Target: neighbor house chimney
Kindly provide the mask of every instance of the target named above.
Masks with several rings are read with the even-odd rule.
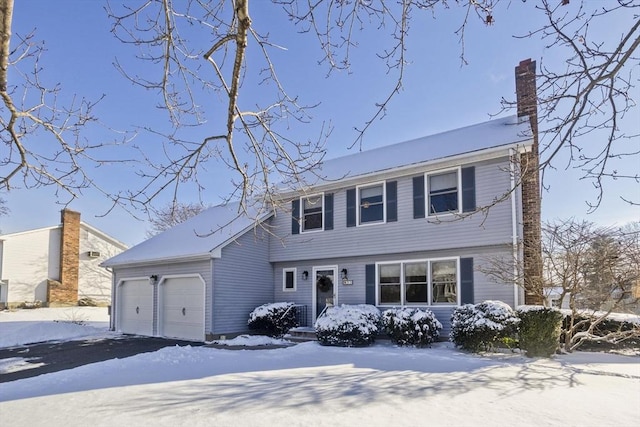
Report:
[[[517,114],[519,118],[528,118],[533,135],[532,151],[521,155],[522,185],[523,225],[523,258],[525,299],[524,303],[528,305],[543,305],[542,272],[541,228],[541,200],[539,170],[537,95],[536,80],[536,62],[529,59],[521,61],[515,69],[516,92],[517,98]]]
[[[61,212],[61,219],[62,223],[60,247],[60,276],[58,284],[54,282],[49,284],[49,293],[48,297],[50,305],[69,304],[77,305],[78,296],[80,241],[80,213],[65,208]]]

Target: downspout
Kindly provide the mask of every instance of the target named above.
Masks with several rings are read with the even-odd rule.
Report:
[[[512,231],[512,241],[514,285],[514,309],[516,309],[518,305],[518,296],[519,292],[518,277],[518,243],[516,201],[516,193],[515,166],[516,156],[515,149],[509,149],[510,154],[509,158],[510,162],[510,185],[511,189]]]
[[[111,303],[109,307],[109,313],[110,317],[109,322],[109,331],[115,331],[115,314],[116,306],[114,302],[116,299],[115,274],[114,276],[113,270],[108,267],[104,267],[107,272],[111,273],[112,282]]]

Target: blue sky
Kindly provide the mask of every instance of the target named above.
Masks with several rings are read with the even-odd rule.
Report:
[[[558,62],[558,54],[537,39],[514,39],[513,35],[535,27],[542,17],[533,10],[533,3],[511,2],[508,10],[496,13],[496,24],[488,27],[472,19],[467,30],[465,49],[468,65],[461,66],[457,29],[463,18],[460,8],[438,9],[435,20],[430,13],[418,12],[410,29],[407,55],[409,62],[402,92],[393,99],[383,120],[376,122],[365,137],[363,149],[386,145],[485,121],[500,110],[500,98],[514,99],[514,67],[523,59],[530,58],[551,65]],[[156,108],[158,97],[133,86],[112,66],[115,58],[135,68],[133,50],[120,44],[110,33],[110,25],[101,1],[63,0],[53,2],[41,0],[22,0],[15,3],[13,33],[23,35],[35,29],[37,38],[45,41],[47,51],[41,62],[46,83],[60,83],[66,94],[77,94],[93,99],[106,95],[96,111],[104,127],[92,126],[84,136],[93,142],[113,140],[116,136],[106,128],[130,130],[137,126],[166,127],[167,115]],[[331,123],[333,130],[327,144],[328,158],[345,155],[355,138],[354,127],[360,127],[375,111],[374,104],[383,100],[395,84],[375,55],[380,44],[389,42],[383,31],[369,29],[359,37],[359,47],[353,52],[351,73],[337,72],[326,78],[327,66],[317,65],[322,56],[318,43],[311,35],[300,35],[280,10],[266,1],[255,0],[250,4],[254,27],[261,32],[270,32],[272,42],[288,48],[273,54],[283,83],[306,104],[322,103],[312,112],[313,120],[307,127],[292,125],[291,134],[300,138],[313,138],[324,123]],[[640,219],[640,209],[620,201],[620,194],[640,200],[640,184],[620,181],[608,182],[603,205],[589,216],[587,202],[597,197],[591,182],[582,179],[578,170],[566,169],[560,157],[556,163],[558,170],[545,174],[545,184],[549,189],[543,193],[543,219],[576,217],[607,225]],[[11,214],[0,218],[0,230],[5,233],[57,224],[61,207],[54,187],[33,190],[16,188],[0,195],[7,200]],[[142,241],[148,226],[118,207],[105,216],[111,204],[96,191],[85,191],[82,196],[68,206],[81,212],[83,220],[130,245]],[[110,190],[134,188],[136,183],[135,164],[105,166],[88,171],[101,185]],[[211,164],[203,177],[205,203],[218,204],[232,191],[228,172],[222,164]],[[140,134],[134,141],[151,154],[159,148],[161,141],[147,134]],[[631,133],[640,133],[637,107],[625,124]],[[240,100],[250,105],[261,94],[246,86]],[[205,109],[212,115],[225,107],[212,97]],[[180,198],[184,202],[197,201],[197,193],[186,187]],[[120,148],[103,152],[110,156],[122,156],[128,152]],[[625,166],[638,173],[637,157]],[[606,28],[614,38],[616,24]],[[640,94],[637,86],[632,96],[640,101]],[[197,132],[210,133],[209,128]]]

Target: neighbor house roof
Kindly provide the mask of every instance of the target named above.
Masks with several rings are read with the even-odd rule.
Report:
[[[532,140],[532,133],[528,117],[520,118],[514,115],[415,139],[352,154],[322,162],[317,171],[303,175],[305,182],[315,185],[320,185],[347,178],[356,178],[360,176],[374,174],[390,170],[437,161],[454,156],[467,155],[492,149],[504,149],[531,144]]]
[[[115,246],[117,246],[124,250],[128,246],[124,243],[107,234],[85,222],[81,220],[80,227],[92,232],[97,235],[102,239],[109,242]],[[10,239],[14,237],[19,236],[30,233],[40,232],[42,231],[60,229],[62,228],[62,224],[58,224],[60,225],[44,227],[16,232],[5,234],[0,235],[0,241],[4,241]]]
[[[219,250],[257,224],[270,216],[270,212],[261,213],[250,208],[245,212],[240,210],[238,202],[216,206],[205,210],[199,214],[137,245],[122,253],[103,262],[102,266],[109,267],[140,264],[144,263],[198,259],[203,258],[220,257]]]

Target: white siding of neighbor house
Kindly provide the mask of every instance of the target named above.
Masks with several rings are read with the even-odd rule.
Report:
[[[91,230],[81,226],[80,233],[80,242],[78,298],[90,298],[99,303],[104,304],[110,303],[111,299],[111,273],[99,264],[103,261],[112,257],[122,252],[124,248],[106,240]],[[96,251],[100,253],[100,257],[92,258],[87,255],[89,251]]]
[[[212,328],[213,334],[232,334],[246,332],[249,313],[255,308],[260,305],[273,302],[274,290],[272,275],[272,267],[269,261],[269,251],[268,236],[260,229],[247,231],[235,241],[230,243],[222,249],[222,257],[213,261],[213,319]]]
[[[40,301],[45,302],[47,298],[47,279],[59,279],[59,262],[60,228],[45,228],[4,237],[2,256],[2,279],[8,282],[8,289],[5,302],[14,303]]]
[[[291,216],[286,214],[276,215],[272,220],[275,234],[284,238],[284,246],[279,239],[271,239],[270,258],[271,262],[300,261],[307,259],[346,257],[365,255],[388,254],[429,250],[443,250],[487,245],[510,244],[512,240],[512,212],[509,198],[488,210],[487,214],[477,213],[469,217],[461,219],[451,215],[443,216],[438,220],[432,217],[417,219],[413,219],[413,192],[412,179],[420,173],[393,179],[397,181],[397,194],[398,218],[396,222],[353,227],[346,227],[346,188],[334,192],[334,230],[291,235]],[[491,205],[495,198],[506,194],[510,188],[509,159],[505,158],[463,165],[475,167],[476,206],[484,206]],[[378,177],[367,182],[379,181]]]
[[[157,275],[158,279],[157,284],[161,282],[163,276],[172,275],[182,275],[199,274],[205,280],[205,334],[210,332],[212,306],[211,304],[212,300],[211,295],[212,287],[211,262],[208,260],[200,261],[173,263],[166,263],[152,264],[129,267],[113,267],[114,284],[124,279],[133,278],[147,278],[153,275]],[[157,322],[157,310],[158,298],[157,285],[156,283],[153,295],[156,314],[154,316],[154,322]],[[113,295],[113,303],[111,317],[113,319],[117,318],[117,295]]]
[[[514,284],[496,283],[480,271],[489,258],[499,256],[511,258],[511,248],[505,245],[501,246],[489,246],[464,249],[453,249],[441,251],[423,251],[410,253],[388,254],[378,254],[373,256],[317,259],[276,263],[274,270],[275,294],[275,301],[292,302],[307,306],[307,322],[309,326],[313,326],[312,311],[312,293],[314,289],[314,283],[311,273],[314,266],[327,265],[338,265],[338,272],[344,268],[348,269],[348,278],[353,281],[353,285],[342,285],[341,280],[337,280],[337,304],[364,304],[366,300],[365,266],[376,262],[403,261],[414,259],[426,259],[446,257],[472,257],[474,261],[474,302],[478,303],[487,300],[501,300],[514,307]],[[432,310],[443,326],[441,337],[448,336],[450,329],[450,319],[454,306],[420,306]],[[282,291],[282,271],[286,268],[297,268],[297,291]],[[302,279],[302,271],[309,271],[309,277],[306,281]],[[389,307],[378,307],[383,310]]]

